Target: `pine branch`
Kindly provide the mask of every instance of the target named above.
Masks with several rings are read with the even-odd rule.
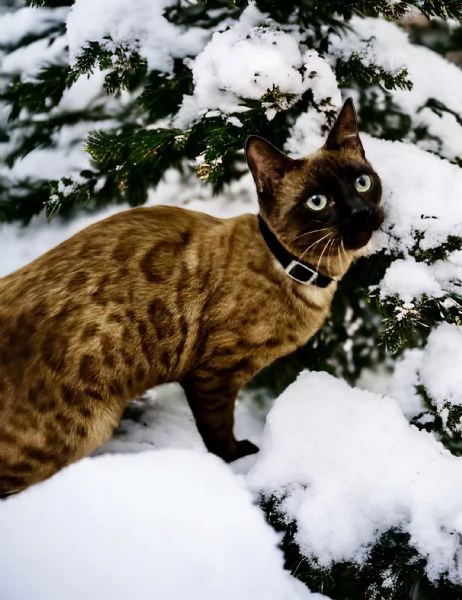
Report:
[[[132,91],[139,87],[144,80],[147,72],[147,61],[135,50],[125,45],[114,45],[110,36],[104,37],[105,43],[111,43],[111,49],[106,48],[98,42],[90,42],[78,57],[74,66],[70,71],[69,79],[73,84],[80,76],[93,74],[96,68],[107,72],[104,85],[107,93],[117,96],[124,90]]]
[[[48,38],[52,41],[57,38],[65,34],[66,30],[66,26],[64,22],[51,21],[48,28],[39,32],[29,32],[13,43],[7,43],[0,41],[0,51],[7,53],[11,53],[18,49],[31,44],[43,38]]]
[[[37,74],[33,81],[23,82],[20,75],[14,76],[10,84],[0,96],[0,101],[6,102],[10,109],[9,120],[14,121],[18,119],[22,111],[26,110],[31,113],[43,113],[49,111],[50,106],[56,106],[60,101],[66,88],[70,87],[71,83],[69,76],[70,71],[68,66],[64,64],[51,64],[42,68]]]
[[[348,87],[353,84],[364,87],[369,87],[377,85],[387,90],[402,89],[411,90],[413,86],[408,76],[408,70],[404,68],[394,74],[380,66],[375,64],[364,64],[362,56],[357,53],[352,53],[348,60],[338,60],[335,67],[335,72],[341,87]]]
[[[381,341],[392,354],[397,354],[407,347],[416,347],[423,346],[432,328],[442,322],[452,323],[458,325],[462,324],[462,296],[454,293],[448,293],[441,297],[435,298],[424,295],[412,302],[405,302],[396,295],[381,299],[376,298],[377,302],[377,308],[382,317],[382,330],[380,336]]]

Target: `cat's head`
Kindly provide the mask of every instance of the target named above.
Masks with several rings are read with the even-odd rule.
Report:
[[[298,258],[312,264],[318,263],[318,269],[333,277],[342,275],[348,265],[361,248],[367,244],[373,232],[379,228],[383,220],[383,214],[380,206],[381,190],[380,178],[366,159],[363,147],[359,137],[355,110],[352,100],[348,99],[342,108],[322,148],[312,154],[300,159],[293,159],[286,156],[265,140],[257,136],[250,136],[246,148],[247,160],[257,187],[261,215],[284,246]]]

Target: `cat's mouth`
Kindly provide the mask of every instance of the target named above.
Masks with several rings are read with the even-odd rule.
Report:
[[[343,237],[344,243],[345,248],[349,250],[357,250],[363,247],[368,243],[372,236],[373,231],[364,231],[354,234],[348,234]]]
[[[344,232],[342,236],[345,248],[351,250],[358,250],[366,245],[370,240],[374,232],[379,229],[384,219],[383,211],[381,209],[377,209],[373,214],[368,216],[367,222],[362,223],[360,227],[350,228]]]

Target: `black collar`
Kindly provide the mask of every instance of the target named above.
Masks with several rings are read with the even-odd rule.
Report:
[[[313,267],[306,263],[300,261],[283,246],[271,231],[266,223],[260,215],[258,215],[258,222],[261,233],[269,249],[284,269],[287,275],[296,281],[303,284],[313,284],[321,288],[326,287],[334,280],[318,272]]]

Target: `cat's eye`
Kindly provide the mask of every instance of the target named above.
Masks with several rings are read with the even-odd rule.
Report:
[[[371,187],[372,183],[371,178],[368,174],[362,174],[356,178],[355,183],[355,187],[358,192],[367,192]]]
[[[305,202],[305,206],[310,209],[316,211],[320,211],[326,208],[327,204],[328,204],[328,200],[326,196],[321,194],[316,194],[308,198]]]

